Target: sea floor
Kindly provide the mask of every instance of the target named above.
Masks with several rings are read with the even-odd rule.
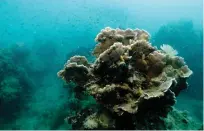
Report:
[[[201,123],[203,123],[203,100],[200,100],[188,95],[184,92],[185,93],[181,93],[177,98],[177,101],[175,105],[176,109],[183,111],[187,111],[189,115],[187,115],[195,121]]]
[[[53,123],[52,119],[54,119],[56,112],[59,111],[60,105],[64,104],[66,99],[64,95],[64,97],[60,95],[60,90],[57,92],[56,88],[60,88],[56,86],[58,85],[51,85],[46,88],[45,87],[41,87],[36,93],[33,97],[33,101],[28,106],[28,108],[24,110],[16,120],[11,123],[8,123],[5,128],[7,129],[11,129],[24,130],[22,129],[29,130],[33,130],[33,129],[37,130],[41,129],[42,130],[47,130],[51,129],[50,125]],[[188,96],[185,92],[180,94],[177,98],[177,102],[175,106],[176,109],[180,111],[184,111],[188,112],[188,117],[189,115],[190,119],[194,121],[202,124],[203,122],[203,101],[201,100],[196,99],[190,96]],[[65,125],[60,125],[63,126]]]

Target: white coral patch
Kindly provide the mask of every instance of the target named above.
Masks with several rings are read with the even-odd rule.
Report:
[[[96,121],[93,119],[88,117],[84,122],[83,124],[86,129],[94,129],[98,127],[98,125],[97,121]]]

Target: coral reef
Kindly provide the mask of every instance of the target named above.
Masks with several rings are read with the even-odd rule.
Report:
[[[177,130],[183,129],[181,130],[189,130],[194,129],[201,130],[203,129],[199,129],[203,126],[202,125],[197,123],[194,121],[193,120],[190,116],[189,118],[188,115],[189,115],[187,111],[179,111],[175,109],[174,109],[168,114],[167,118],[163,119],[164,121],[164,128],[165,126],[168,130],[172,129]]]
[[[94,99],[90,96],[86,96],[85,94],[81,93],[81,89],[70,84],[66,84],[62,85],[61,80],[57,79],[55,74],[61,67],[64,62],[64,57],[66,53],[61,52],[59,44],[51,41],[39,41],[39,40],[32,43],[11,44],[11,46],[0,49],[0,68],[1,66],[0,74],[1,72],[0,79],[0,129],[5,129],[9,130],[14,129],[18,130],[23,129],[71,129],[70,125],[64,122],[64,118],[67,116],[73,115],[77,112],[95,103]],[[62,86],[66,88],[66,89],[61,88],[57,88]],[[71,91],[67,90],[68,89],[72,89]],[[31,88],[31,83],[33,85]],[[52,58],[52,61],[49,59]]]
[[[203,33],[202,29],[196,28],[196,27],[193,22],[194,21],[184,19],[184,20],[170,22],[160,27],[160,28],[155,34],[152,38],[151,41],[157,46],[162,45],[160,44],[170,43],[172,47],[174,47],[179,53],[179,55],[186,59],[185,60],[185,61],[194,73],[193,72],[193,77],[192,77],[188,80],[189,86],[190,88],[186,91],[188,96],[192,96],[192,97],[203,101],[203,77],[200,76],[203,76],[203,60],[202,62],[203,56]]]
[[[16,44],[15,44],[8,48],[4,48],[0,49],[0,115],[0,119],[2,119],[1,123],[7,123],[7,121],[10,121],[16,118],[18,113],[20,113],[20,110],[24,107],[27,100],[33,87],[32,80],[31,82],[30,77],[25,70],[24,66],[28,58],[29,54],[29,50]]]
[[[90,47],[85,47],[79,46],[81,47],[78,47],[70,52],[66,54],[66,60],[71,58],[72,56],[76,55],[85,56],[89,62],[91,62],[95,60],[94,56],[92,56],[91,50],[93,49]]]
[[[182,57],[176,56],[177,52],[170,46],[161,46],[160,50],[153,46],[149,41],[150,36],[149,33],[144,30],[136,29],[135,30],[129,29],[124,30],[107,27],[98,34],[95,40],[99,42],[93,51],[93,55],[97,57],[94,63],[88,63],[88,60],[83,56],[74,56],[69,59],[62,70],[58,72],[58,76],[65,80],[67,83],[74,82],[81,91],[86,91],[89,95],[93,96],[101,108],[97,112],[91,113],[84,118],[80,117],[80,115],[74,120],[76,124],[80,119],[80,124],[74,128],[76,129],[138,129],[138,125],[135,121],[135,119],[149,119],[146,114],[151,113],[156,118],[163,117],[167,117],[168,113],[172,108],[176,101],[176,97],[180,91],[187,88],[187,78],[190,77],[193,72],[187,66]]]
[[[7,103],[8,101],[8,103],[13,100],[17,99],[17,98],[22,92],[22,88],[19,82],[19,80],[14,77],[8,76],[10,77],[5,77],[3,81],[0,84],[0,100],[1,100]]]

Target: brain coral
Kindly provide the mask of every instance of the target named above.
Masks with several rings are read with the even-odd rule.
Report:
[[[159,50],[153,46],[149,41],[149,33],[143,30],[135,29],[136,30],[128,29],[124,30],[107,27],[100,32],[95,39],[98,43],[93,51],[93,55],[97,57],[94,63],[89,63],[84,56],[73,56],[65,65],[63,70],[59,71],[58,75],[68,82],[72,81],[88,91],[88,93],[94,97],[98,103],[111,112],[121,117],[124,113],[135,114],[141,109],[149,109],[148,101],[163,101],[162,98],[166,98],[166,102],[160,102],[162,103],[171,106],[175,103],[175,96],[178,95],[181,90],[187,88],[186,80],[192,73],[192,72],[185,63],[183,58],[175,55],[169,55],[169,51]]]

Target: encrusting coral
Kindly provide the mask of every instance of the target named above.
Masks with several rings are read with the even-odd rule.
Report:
[[[94,63],[89,63],[85,57],[81,56],[77,56],[71,57],[65,65],[63,70],[59,71],[58,76],[63,78],[67,82],[72,81],[92,95],[95,99],[104,109],[109,111],[109,117],[116,120],[111,126],[101,127],[101,129],[109,129],[115,127],[116,130],[121,120],[128,117],[129,119],[129,125],[122,124],[125,126],[119,128],[132,129],[131,121],[132,117],[140,112],[144,112],[150,110],[158,111],[164,108],[170,108],[175,102],[175,96],[177,96],[181,90],[187,88],[186,80],[192,73],[181,57],[177,56],[177,51],[168,45],[162,46],[160,51],[149,42],[150,34],[143,30],[135,29],[137,30],[128,29],[124,30],[107,27],[98,34],[95,40],[99,42],[93,51],[93,55],[97,57]],[[93,120],[93,116],[88,116],[83,125],[85,129],[89,127],[92,129],[98,128],[99,123]],[[87,122],[92,125],[87,126]],[[101,115],[95,115],[95,117]],[[169,112],[168,112],[164,116]]]

